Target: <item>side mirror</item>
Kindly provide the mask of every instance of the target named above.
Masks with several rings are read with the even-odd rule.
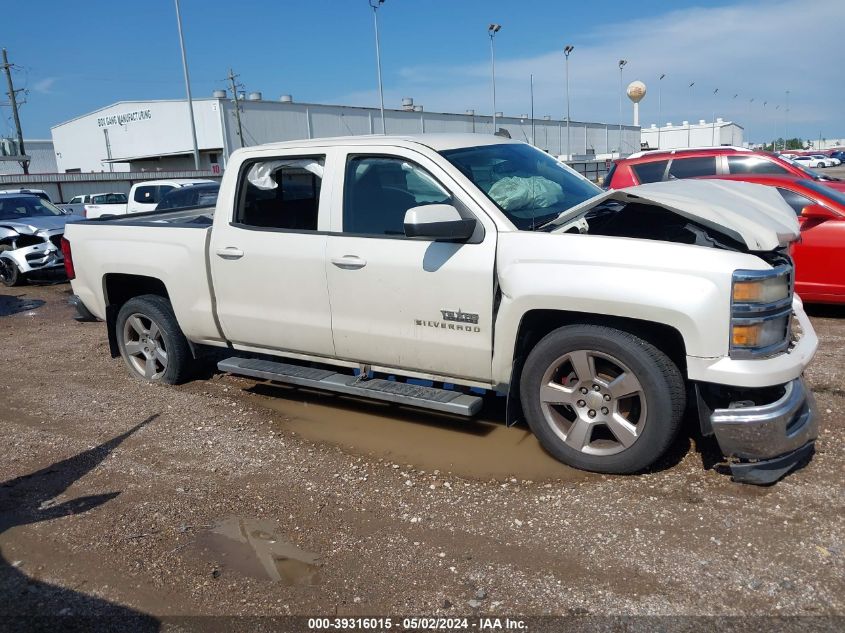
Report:
[[[464,219],[454,206],[446,204],[432,204],[409,208],[406,212],[404,219],[404,230],[407,237],[449,241],[456,241],[467,240],[473,235],[477,223],[475,219]]]
[[[804,206],[801,213],[801,218],[810,219],[821,221],[833,219],[838,219],[839,216],[833,211],[821,205],[815,204]]]

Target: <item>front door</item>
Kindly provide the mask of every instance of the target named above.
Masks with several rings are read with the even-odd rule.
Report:
[[[322,184],[326,155],[286,154],[277,152],[246,161],[240,166],[239,181],[229,223],[216,222],[212,234],[209,255],[219,318],[226,338],[238,347],[260,347],[316,355],[334,356],[328,292],[325,273],[325,255],[329,197]]]
[[[437,164],[418,152],[399,148],[355,148],[346,155],[340,194],[333,197],[332,231],[327,240],[326,274],[332,308],[332,330],[338,357],[367,364],[478,381],[490,380],[491,370],[495,242],[496,234],[491,222],[472,206],[472,202]],[[479,220],[475,236],[463,244],[406,238],[402,226],[406,209],[430,203],[454,204],[464,216]]]

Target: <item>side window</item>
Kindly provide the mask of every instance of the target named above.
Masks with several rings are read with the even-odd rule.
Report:
[[[404,236],[404,218],[406,210],[421,205],[452,202],[451,195],[423,168],[405,159],[375,156],[358,156],[348,158],[346,169],[343,214],[343,233],[375,235]]]
[[[787,203],[792,208],[796,215],[800,215],[804,207],[814,203],[810,198],[809,198],[787,189],[781,188],[777,188],[778,191]]]
[[[82,196],[74,196],[69,202],[69,204],[74,204],[81,203],[82,201]]]
[[[649,162],[632,165],[631,168],[634,172],[638,181],[642,184],[662,181],[668,160]]]
[[[159,198],[156,191],[157,187],[153,186],[141,186],[136,188],[133,199],[136,202],[146,204],[158,203]]]
[[[325,156],[271,158],[249,162],[242,171],[239,189],[239,202],[233,222],[247,226],[293,230],[317,231],[319,202]]]
[[[789,174],[788,170],[772,161],[762,157],[756,156],[727,156],[729,174]]]
[[[716,156],[712,157],[674,158],[670,166],[669,178],[681,179],[702,176],[712,176],[717,174],[716,167]]]

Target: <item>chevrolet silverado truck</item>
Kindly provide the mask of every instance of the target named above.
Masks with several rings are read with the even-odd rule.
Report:
[[[714,435],[736,481],[771,483],[811,455],[817,432],[815,402],[801,375],[817,349],[817,338],[793,288],[794,273],[787,246],[800,235],[796,215],[774,189],[738,182],[702,181],[664,182],[605,192],[525,142],[474,134],[402,136],[368,136],[288,142],[241,149],[231,155],[215,207],[86,221],[68,225],[62,247],[73,290],[87,310],[106,324],[112,356],[121,355],[132,376],[149,381],[175,384],[189,377],[192,364],[208,345],[231,351],[220,371],[468,417],[478,413],[484,397],[506,396],[506,423],[525,421],[548,453],[572,467],[607,473],[637,473],[657,462],[676,438],[685,411],[695,411],[703,436]]]

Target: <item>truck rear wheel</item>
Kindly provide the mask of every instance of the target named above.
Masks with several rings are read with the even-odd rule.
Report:
[[[184,381],[189,375],[192,368],[192,357],[188,343],[179,326],[168,299],[157,295],[142,295],[129,300],[121,307],[116,320],[116,337],[122,358],[134,377],[151,382],[161,382],[169,384],[177,384]]]
[[[572,325],[562,327],[545,336],[529,354],[522,372],[520,390],[523,411],[532,430],[546,451],[559,460],[576,468],[603,473],[626,474],[640,471],[651,465],[665,453],[677,435],[685,403],[684,380],[676,365],[662,352],[644,340],[621,330],[597,325]]]

